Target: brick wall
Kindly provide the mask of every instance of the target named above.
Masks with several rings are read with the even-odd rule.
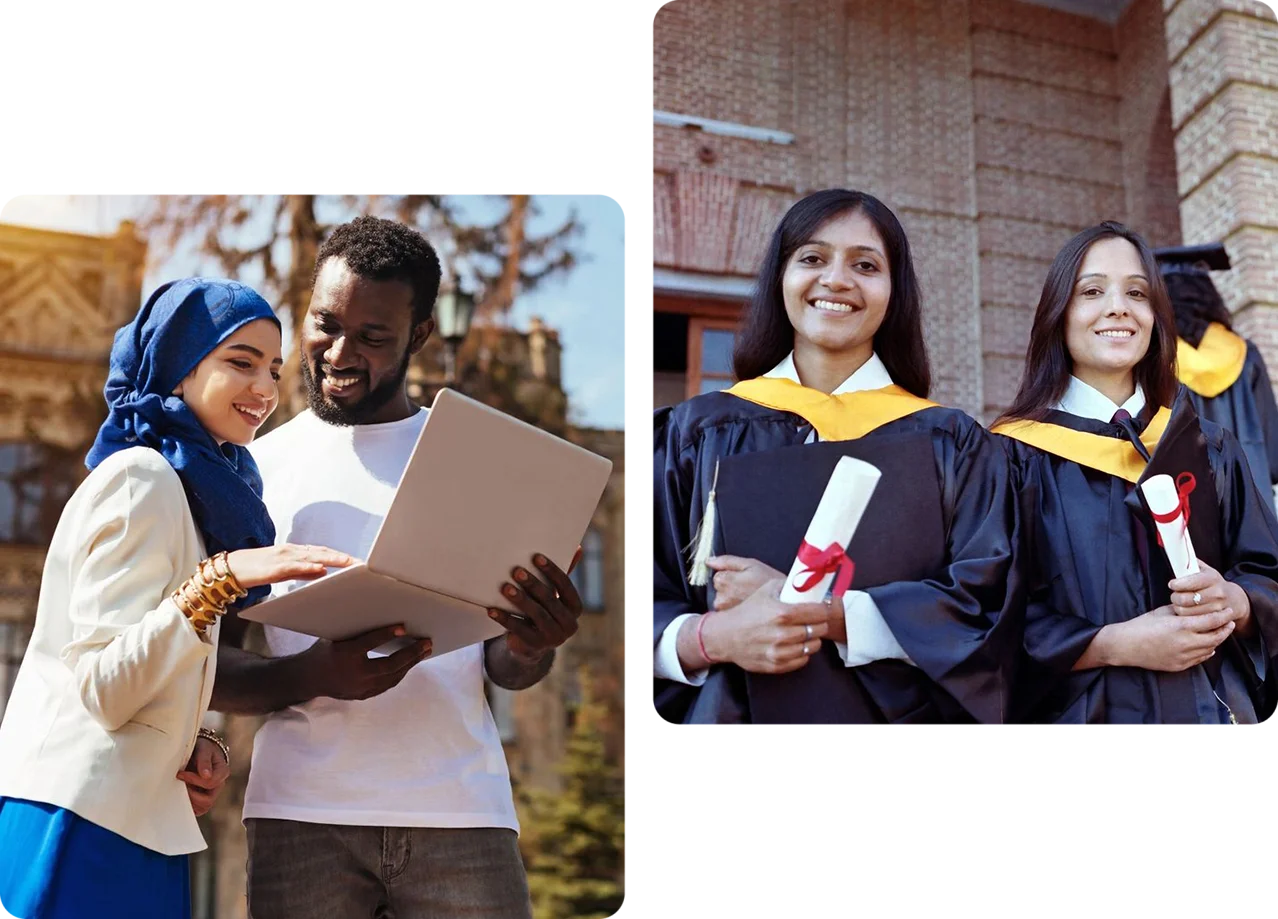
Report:
[[[981,384],[980,331],[977,298],[975,183],[973,172],[972,98],[967,85],[972,66],[968,31],[969,3],[952,0],[933,0],[887,4],[871,0],[854,0],[847,4],[847,143],[846,184],[875,194],[896,212],[910,238],[923,295],[925,336],[933,369],[932,399],[973,412],[979,409]]]
[[[971,26],[977,198],[979,211],[980,291],[983,364],[982,417],[990,419],[1009,403],[1019,383],[1030,325],[1048,266],[1063,242],[1082,227],[1108,217],[1123,219],[1126,213],[1117,68],[1112,33],[1104,24],[1055,10],[1029,7],[1011,0],[973,0]]]
[[[957,0],[910,0],[889,4],[866,0],[838,4],[815,0],[678,0],[663,7],[655,17],[654,107],[659,110],[787,132],[794,136],[793,144],[776,144],[659,125],[654,127],[654,259],[658,266],[746,277],[754,273],[767,238],[789,204],[808,191],[835,186],[869,190],[895,210],[911,238],[926,300],[925,330],[934,363],[934,398],[977,412],[980,406],[980,331],[977,304],[975,178],[972,167],[972,109],[968,3]]]
[[[1237,329],[1257,342],[1271,367],[1278,363],[1278,200],[1278,24],[1268,6],[1248,0],[1163,0],[1166,11],[1165,31],[1170,67],[1171,112],[1179,181],[1180,215],[1186,243],[1225,240],[1234,268],[1216,275],[1217,286],[1234,315]]]
[[[1050,260],[1072,234],[1101,219],[1123,219],[1157,245],[1226,237],[1239,269],[1222,278],[1222,288],[1249,330],[1278,344],[1278,319],[1248,318],[1247,305],[1275,300],[1275,287],[1278,189],[1278,27],[1260,4],[1246,0],[1133,0],[1116,24],[1013,0],[794,0],[674,0],[655,17],[655,107],[660,110],[788,132],[794,143],[778,144],[655,125],[655,261],[662,267],[749,277],[769,233],[790,202],[814,189],[839,186],[868,190],[894,208],[910,236],[924,288],[925,326],[936,382],[933,397],[988,420],[1009,402],[1019,381],[1030,321]]]
[[[1124,12],[1116,28],[1124,177],[1128,223],[1155,246],[1178,245],[1182,242],[1178,205],[1178,173],[1175,153],[1168,79],[1168,48],[1163,32],[1164,11],[1161,0],[1135,0]]]

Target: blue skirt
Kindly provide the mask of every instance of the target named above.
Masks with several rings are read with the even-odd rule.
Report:
[[[59,807],[20,799],[0,797],[0,906],[19,919],[171,919],[190,919],[190,901],[188,856],[166,856],[143,847]]]

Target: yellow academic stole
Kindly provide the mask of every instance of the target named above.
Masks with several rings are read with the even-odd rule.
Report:
[[[839,441],[857,439],[886,424],[927,408],[936,407],[937,403],[915,396],[899,386],[892,385],[876,390],[865,390],[837,395],[830,395],[787,379],[762,377],[738,382],[725,392],[764,407],[796,414],[810,423],[823,441]]]
[[[1212,322],[1207,329],[1196,349],[1182,339],[1177,340],[1177,372],[1179,380],[1195,393],[1206,398],[1212,398],[1223,392],[1235,383],[1243,371],[1247,349],[1246,341],[1220,324]]]
[[[992,431],[1012,438],[1087,467],[1116,476],[1135,484],[1146,467],[1146,461],[1130,441],[1076,430],[1048,422],[1016,420],[995,426]],[[1154,453],[1171,417],[1171,409],[1164,407],[1159,409],[1150,423],[1140,435],[1140,440],[1150,454]]]
[[[810,423],[823,441],[843,441],[857,439],[886,424],[938,404],[916,396],[896,385],[837,395],[830,395],[787,379],[762,377],[738,382],[725,392],[760,406],[797,415]],[[711,575],[705,563],[711,554],[716,512],[715,504],[718,464],[701,522],[688,548],[691,553],[688,580],[693,586],[704,586],[709,583]]]

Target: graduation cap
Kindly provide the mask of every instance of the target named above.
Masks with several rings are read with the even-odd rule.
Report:
[[[1232,264],[1222,242],[1201,245],[1160,248],[1153,250],[1174,311],[1178,335],[1195,348],[1199,347],[1209,324],[1216,321],[1227,329],[1231,328],[1229,313],[1211,279],[1209,270],[1228,270]]]
[[[1158,248],[1153,251],[1162,273],[1191,272],[1209,270],[1229,270],[1232,264],[1222,241],[1201,245]]]

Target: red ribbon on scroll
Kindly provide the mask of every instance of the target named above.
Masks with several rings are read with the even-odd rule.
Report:
[[[1166,514],[1151,513],[1156,522],[1163,523],[1171,523],[1183,515],[1182,535],[1187,529],[1190,513],[1189,495],[1196,489],[1196,478],[1191,472],[1183,472],[1176,477],[1177,494],[1179,499],[1177,508]],[[1163,546],[1161,535],[1157,538],[1159,546]]]
[[[796,556],[807,567],[795,576],[795,588],[801,592],[807,591],[831,573],[836,573],[832,596],[841,596],[850,586],[854,577],[855,565],[852,559],[847,556],[843,547],[836,542],[822,550],[803,540]],[[808,575],[800,584],[797,578]]]

